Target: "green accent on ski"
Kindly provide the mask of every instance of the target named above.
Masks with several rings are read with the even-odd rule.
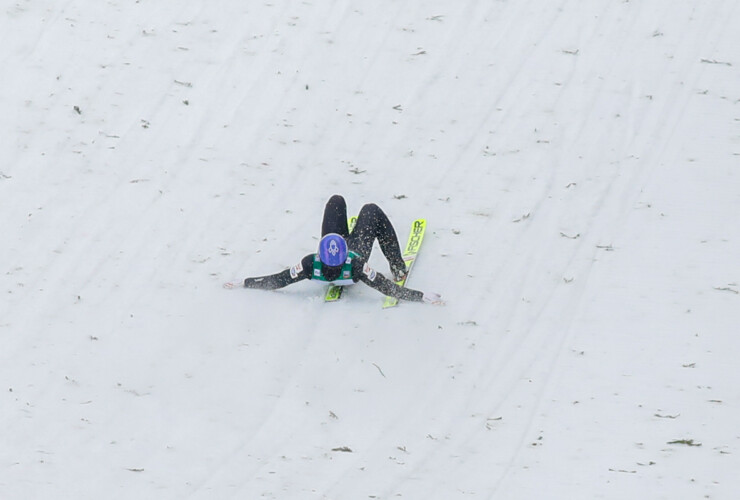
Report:
[[[396,282],[397,285],[404,286],[410,274],[412,268],[417,256],[424,237],[426,228],[426,219],[417,219],[412,224],[408,241],[402,256],[405,263],[407,272],[403,279]],[[388,308],[396,306],[399,303],[397,298],[386,296],[383,304],[383,308]]]
[[[343,286],[331,285],[327,290],[325,297],[325,302],[331,302],[336,301],[340,299],[343,291]],[[357,220],[357,216],[353,216],[348,219],[348,229],[350,234],[351,234],[356,224]]]
[[[343,287],[339,286],[330,286],[327,291],[325,297],[326,302],[336,301],[340,298],[342,293]]]

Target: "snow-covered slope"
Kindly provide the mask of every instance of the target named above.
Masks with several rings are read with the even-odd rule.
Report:
[[[736,220],[740,204],[740,9],[735,1],[379,1],[361,5],[348,2],[53,2],[11,2],[0,11],[1,114],[0,243],[0,498],[318,498],[731,498],[740,488],[739,390],[740,234]],[[275,293],[221,288],[226,279],[279,271],[315,249],[324,201],[333,193],[345,194],[352,212],[368,201],[380,203],[405,237],[410,219],[427,216],[431,228],[409,286],[444,294],[446,307],[409,304],[383,311],[379,294],[359,285],[337,304],[323,304],[321,288],[306,282]],[[372,260],[381,273],[388,269],[379,252]]]

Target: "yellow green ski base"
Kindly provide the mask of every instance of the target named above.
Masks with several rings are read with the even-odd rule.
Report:
[[[425,234],[426,226],[426,219],[417,219],[412,224],[408,241],[403,254],[403,258],[406,265],[407,272],[403,279],[395,283],[400,286],[405,286],[418,253]],[[386,295],[383,304],[383,308],[395,307],[398,303],[398,299]]]

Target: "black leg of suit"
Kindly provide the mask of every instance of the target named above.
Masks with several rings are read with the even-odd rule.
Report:
[[[339,195],[333,195],[326,204],[323,217],[321,235],[322,237],[329,233],[335,233],[341,235],[346,239],[349,235],[347,217],[347,212],[346,203],[343,197]]]
[[[365,204],[358,215],[357,224],[348,239],[348,245],[350,249],[362,255],[365,259],[369,259],[376,238],[382,251],[388,261],[394,274],[405,267],[397,235],[392,224],[382,209],[375,204]]]

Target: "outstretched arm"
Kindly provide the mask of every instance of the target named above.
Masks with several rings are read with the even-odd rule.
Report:
[[[258,277],[251,277],[244,279],[243,284],[245,288],[268,290],[274,290],[279,289],[302,280],[310,278],[311,264],[313,261],[313,255],[311,254],[306,256],[296,265],[290,268],[275,274]],[[224,284],[226,288],[234,288],[240,285],[238,281]]]
[[[424,293],[420,291],[397,285],[396,283],[379,273],[378,273],[374,281],[367,280],[363,278],[363,282],[367,284],[385,295],[393,297],[401,300],[421,302],[424,301]]]
[[[276,274],[259,277],[250,277],[245,279],[243,283],[245,288],[269,290],[273,290],[282,288],[299,280],[293,280],[290,275],[290,271],[288,269]]]
[[[424,293],[420,291],[400,286],[393,281],[387,278],[382,274],[377,272],[371,268],[364,262],[357,262],[358,267],[357,271],[361,281],[369,286],[386,295],[402,300],[421,302],[424,300]]]

